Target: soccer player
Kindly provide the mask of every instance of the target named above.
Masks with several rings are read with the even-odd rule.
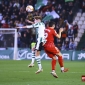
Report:
[[[56,63],[56,55],[58,57],[58,61],[61,68],[61,72],[67,72],[68,70],[69,69],[65,69],[63,63],[62,55],[58,48],[54,45],[54,36],[58,38],[61,38],[61,34],[63,30],[63,28],[60,28],[59,33],[58,35],[57,32],[54,30],[55,26],[55,22],[51,22],[53,21],[49,22],[49,26],[46,30],[45,28],[45,41],[43,45],[44,47],[44,49],[47,54],[51,59],[52,57],[52,64],[51,62],[52,68],[52,72],[51,73],[55,78],[59,78],[58,77],[55,71]]]
[[[42,72],[43,69],[42,68],[40,54],[40,52],[42,48],[42,44],[44,40],[44,36],[45,24],[42,22],[41,21],[42,17],[41,19],[41,16],[35,16],[34,19],[34,23],[31,24],[33,25],[29,25],[21,27],[16,27],[19,28],[36,28],[36,34],[37,40],[36,45],[34,45],[32,46],[36,48],[34,49],[33,47],[32,54],[32,61],[30,65],[29,66],[29,67],[33,67],[34,65],[35,57],[39,68],[35,73],[37,74],[41,72]],[[34,52],[35,52],[35,53],[34,54]]]

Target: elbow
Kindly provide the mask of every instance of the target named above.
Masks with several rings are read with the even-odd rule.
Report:
[[[61,35],[56,35],[56,37],[60,39],[61,37]]]
[[[61,37],[62,36],[58,36],[56,37],[60,39]]]

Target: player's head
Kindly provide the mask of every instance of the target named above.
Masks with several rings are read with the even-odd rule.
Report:
[[[49,23],[49,27],[55,28],[55,22],[51,21]]]
[[[34,22],[37,23],[37,22],[41,22],[42,18],[41,16],[35,16],[34,18]]]

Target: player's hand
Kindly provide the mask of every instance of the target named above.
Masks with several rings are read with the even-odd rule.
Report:
[[[59,31],[62,32],[65,30],[62,28],[61,27]]]

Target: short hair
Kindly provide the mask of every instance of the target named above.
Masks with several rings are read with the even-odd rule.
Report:
[[[55,23],[54,21],[50,21],[49,23],[49,27],[51,27],[56,24]]]
[[[40,16],[34,16],[34,19],[38,20],[37,19],[43,20],[42,19],[42,17]]]

